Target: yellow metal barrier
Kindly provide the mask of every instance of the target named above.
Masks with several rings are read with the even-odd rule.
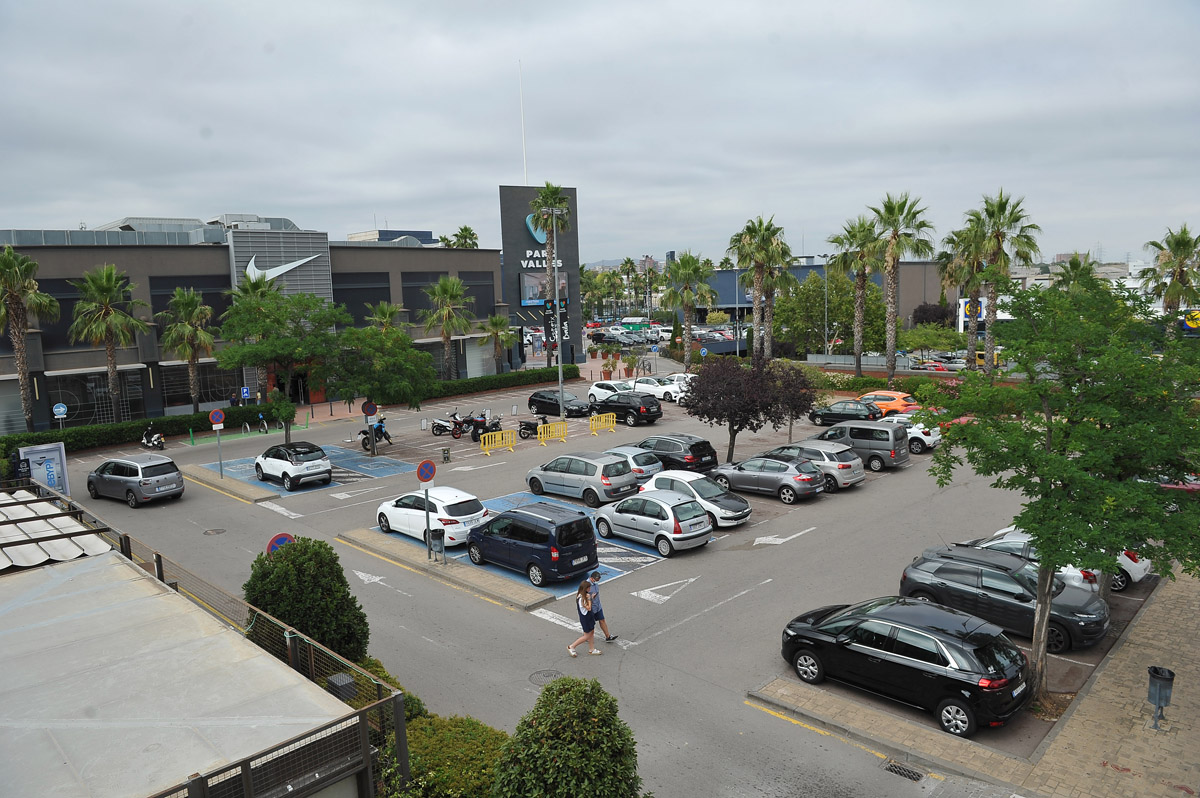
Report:
[[[516,430],[500,430],[483,434],[480,439],[481,449],[485,455],[490,456],[492,450],[506,448],[510,451],[514,451],[516,439]]]
[[[547,440],[559,440],[565,443],[568,430],[568,424],[564,421],[552,422],[538,426],[537,435],[539,445],[545,446]]]
[[[589,426],[590,434],[594,436],[598,435],[598,431],[606,429],[611,432],[615,432],[616,420],[616,413],[606,413],[589,417]]]

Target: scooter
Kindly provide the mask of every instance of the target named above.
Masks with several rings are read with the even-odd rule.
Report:
[[[502,430],[502,426],[501,422],[503,415],[498,415],[490,421],[482,414],[478,416],[474,416],[468,420],[472,425],[471,437],[474,442],[479,442],[483,434]]]
[[[147,448],[162,450],[165,448],[165,441],[162,433],[153,432],[153,425],[151,422],[147,427],[143,433],[141,440],[141,444]]]
[[[528,439],[536,435],[539,426],[548,423],[546,415],[541,415],[532,420],[519,420],[518,425],[518,436],[523,439]]]
[[[358,435],[362,448],[366,451],[370,451],[372,444],[372,432],[377,446],[382,440],[389,444],[393,442],[384,425],[386,417],[380,416],[378,421],[369,428],[365,428],[359,431]]]
[[[431,431],[436,436],[440,436],[444,434],[449,434],[456,439],[460,438],[465,428],[470,425],[469,421],[462,418],[456,409],[449,417],[445,419],[437,418],[433,419],[431,425]]]

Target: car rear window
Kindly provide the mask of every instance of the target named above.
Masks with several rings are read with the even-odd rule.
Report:
[[[142,466],[142,472],[143,478],[148,478],[172,475],[180,471],[176,464],[172,462]]]
[[[859,458],[852,449],[848,449],[838,452],[831,452],[830,455],[835,461],[849,463]]]
[[[590,519],[580,519],[557,525],[557,541],[560,546],[567,546],[579,544],[595,538]]]
[[[715,455],[716,452],[713,446],[707,441],[701,441],[699,442],[693,443],[688,447],[692,454],[698,456]]]
[[[690,501],[682,504],[676,505],[673,509],[675,516],[681,522],[695,519],[707,515],[702,507],[695,501]]]
[[[445,510],[453,517],[463,517],[468,516],[482,512],[484,508],[480,502],[474,498],[473,498],[447,505]]]
[[[606,464],[603,468],[602,475],[608,477],[619,476],[631,473],[631,468],[627,461],[621,461],[619,462]]]
[[[324,451],[318,447],[308,448],[293,450],[291,454],[295,462],[309,462],[324,459],[326,456]]]
[[[994,636],[979,634],[974,634],[967,637],[967,642],[975,646],[974,653],[987,674],[1002,674],[1015,667],[1020,669],[1024,664],[1024,657],[1019,649],[1007,639],[1005,635]]]
[[[648,452],[633,455],[633,462],[637,465],[642,466],[653,465],[659,463],[658,457]]]
[[[798,473],[819,473],[819,469],[809,460],[801,460],[795,462],[795,467]]]

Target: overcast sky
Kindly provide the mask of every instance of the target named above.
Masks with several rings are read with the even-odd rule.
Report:
[[[1200,4],[1194,0],[1012,0],[1008,2],[614,2],[572,3],[450,2],[93,2],[0,0],[0,228],[78,228],[138,215],[210,218],[225,212],[282,216],[336,239],[378,227],[432,230],[436,236],[469,224],[487,249],[501,247],[497,186],[552,183],[578,188],[580,254],[585,262],[687,250],[720,260],[731,236],[753,217],[775,215],[796,255],[825,253],[827,237],[889,192],[920,196],[940,242],[968,210],[1001,188],[1026,200],[1044,255],[1087,249],[1109,261],[1145,257],[1143,245],[1185,222],[1200,230]]]

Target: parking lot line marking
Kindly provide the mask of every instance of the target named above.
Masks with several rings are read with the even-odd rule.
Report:
[[[537,617],[551,622],[566,628],[574,630],[577,626],[577,622],[566,618],[549,610],[542,608],[538,608],[530,611],[530,614]]]
[[[303,514],[293,512],[279,505],[272,502],[259,502],[260,506],[278,513],[290,519],[294,519],[303,517]]]
[[[252,504],[254,503],[217,488],[195,480],[185,475],[184,479],[197,485],[204,487],[241,502],[248,504]]]
[[[397,561],[356,545],[340,538],[334,538],[335,541],[368,555],[389,563],[412,573],[425,576],[442,585],[458,591],[468,593],[474,597],[508,610],[516,612],[516,608],[504,603],[443,580],[435,576]]]
[[[773,581],[769,578],[754,586],[731,596],[715,604],[688,617],[666,627],[640,640],[629,642],[627,647],[632,647],[648,641],[683,624],[691,621],[712,610],[716,609],[725,604],[735,599],[747,594],[755,589]]]
[[[1094,669],[1096,666],[1095,664],[1074,660],[1064,656],[1047,652],[1047,655],[1065,661]],[[1017,647],[1023,651],[1030,654],[1032,653],[1031,647],[1018,646]]]

